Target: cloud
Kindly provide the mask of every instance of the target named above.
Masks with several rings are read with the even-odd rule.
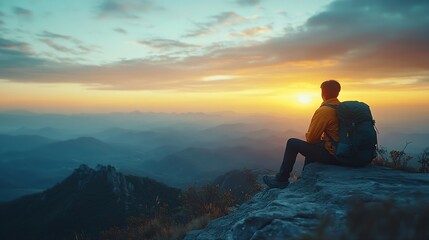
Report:
[[[8,40],[0,37],[0,49],[1,49],[3,54],[7,52],[10,53],[14,52],[19,53],[21,53],[27,55],[31,54],[32,52],[30,45],[27,44],[22,42]]]
[[[0,18],[2,18],[5,16],[3,12],[1,10],[0,12]],[[4,21],[1,19],[0,20],[0,26],[3,26],[4,25]]]
[[[41,39],[40,41],[44,43],[54,49],[61,52],[68,53],[77,54],[79,53],[70,48],[68,48],[64,46],[60,45],[49,39]]]
[[[352,79],[393,76],[406,74],[413,75],[424,75],[429,73],[429,32],[427,28],[429,24],[429,16],[425,13],[429,12],[429,1],[407,1],[395,0],[391,1],[371,0],[356,1],[348,0],[339,0],[328,5],[325,10],[313,16],[299,29],[283,36],[271,39],[257,46],[232,48],[225,50],[221,50],[215,55],[224,57],[233,56],[237,59],[251,59],[247,61],[242,61],[235,67],[248,68],[282,64],[289,65],[300,63],[310,63],[314,66],[320,65],[319,71],[329,72],[336,76]],[[228,62],[229,67],[236,64]],[[304,67],[309,64],[300,64]],[[326,65],[326,61],[331,63]]]
[[[271,31],[272,29],[272,27],[270,26],[264,26],[260,27],[256,27],[248,28],[244,30],[237,33],[233,33],[230,35],[234,36],[249,37],[250,37],[263,34]]]
[[[157,38],[159,39],[143,40],[141,40],[137,42],[146,46],[154,49],[165,50],[173,48],[185,48],[198,47],[198,45],[195,45],[182,42],[174,40],[166,39],[161,39]]]
[[[117,28],[113,29],[114,31],[122,34],[127,34],[128,33],[125,29],[121,28]]]
[[[223,12],[222,14],[216,15],[212,17],[214,20],[213,22],[209,23],[209,25],[219,25],[219,24],[228,26],[229,25],[233,25],[246,21],[246,18],[245,18],[234,12]]]
[[[33,15],[32,11],[30,11],[30,10],[19,7],[14,7],[13,9],[13,13],[18,16],[24,18],[28,19],[32,17]]]
[[[67,35],[63,35],[50,32],[46,31],[43,31],[41,35],[40,33],[39,36],[44,37],[56,39],[62,39],[67,40],[76,44],[80,44],[83,43],[79,40],[71,36]]]
[[[79,45],[76,47],[82,51],[81,53],[88,53],[94,51],[94,47],[89,47],[81,45]]]
[[[248,19],[245,18],[234,12],[223,12],[219,14],[212,16],[210,21],[203,23],[196,23],[196,29],[183,36],[184,37],[194,37],[206,35],[216,32],[217,32],[219,27],[230,26],[247,21]]]
[[[35,57],[31,48],[27,43],[5,39],[0,37],[0,73],[1,77],[8,77],[14,80],[18,80],[19,78],[16,74],[25,74],[27,69],[37,68],[47,62],[42,59]]]
[[[253,6],[258,4],[262,1],[260,0],[239,0],[235,1],[238,2],[236,3],[242,6]]]
[[[207,35],[212,33],[215,32],[215,29],[211,27],[209,27],[205,24],[197,23],[196,26],[197,28],[182,36],[185,37],[195,37]]]
[[[98,17],[103,18],[115,17],[120,18],[140,18],[141,14],[149,11],[155,9],[159,9],[155,5],[151,0],[103,0],[98,7]]]
[[[291,51],[293,56],[284,58],[319,59],[338,59],[340,68],[357,71],[378,71],[384,69],[393,72],[415,70],[429,70],[429,31],[425,31],[429,23],[429,18],[426,14],[429,10],[429,2],[416,0],[410,1],[394,0],[390,1],[374,0],[366,0],[360,1],[345,0],[332,2],[326,10],[310,18],[305,25],[306,30],[290,38],[284,38],[282,43],[278,43],[275,48],[284,47]],[[293,51],[293,47],[306,48],[305,53]],[[381,74],[390,74],[385,72]]]
[[[77,55],[88,53],[93,51],[94,47],[85,46],[85,44],[80,40],[71,36],[54,33],[46,31],[41,32],[43,33],[37,35],[44,38],[39,40],[54,49],[61,52],[65,53],[69,53]],[[61,45],[58,43],[52,40],[52,39],[65,41],[66,44],[72,44],[72,47],[68,47]],[[79,49],[80,51],[76,50]]]
[[[429,2],[425,1],[337,0],[325,7],[323,11],[309,18],[303,26],[280,37],[270,39],[257,45],[218,49],[202,55],[176,59],[169,56],[156,59],[138,59],[118,62],[100,66],[56,64],[35,57],[30,54],[28,45],[3,39],[0,43],[0,77],[16,81],[65,82],[75,82],[97,87],[101,89],[182,89],[199,91],[219,89],[223,87],[228,90],[235,89],[245,89],[261,87],[284,87],[286,83],[294,82],[316,76],[321,78],[330,77],[361,83],[386,79],[397,79],[370,86],[383,88],[390,83],[405,88],[414,88],[417,84],[423,88],[429,88],[429,83],[426,79],[429,74],[429,33],[426,28],[429,24]],[[232,20],[237,15],[224,13],[204,24],[208,28],[213,28],[230,23],[237,24],[243,21]],[[162,39],[157,39],[161,41],[151,41],[141,44],[152,44],[152,47],[173,47],[183,43]],[[203,81],[205,76],[235,76],[230,81]],[[274,76],[278,76],[275,81],[266,81]],[[417,82],[405,79],[419,79]],[[410,84],[397,84],[402,81]]]

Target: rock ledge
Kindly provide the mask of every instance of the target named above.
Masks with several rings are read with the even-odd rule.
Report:
[[[429,174],[414,174],[376,166],[370,166],[363,168],[347,168],[336,166],[324,165],[315,163],[307,166],[302,176],[297,182],[290,184],[288,188],[282,190],[272,189],[260,192],[234,212],[228,215],[213,221],[204,229],[189,232],[185,238],[187,240],[196,239],[200,240],[206,239],[292,239],[305,233],[312,232],[319,222],[318,215],[327,214],[334,216],[339,221],[345,221],[346,212],[351,202],[357,198],[365,202],[374,202],[387,199],[394,199],[397,204],[412,204],[421,201],[429,202]]]

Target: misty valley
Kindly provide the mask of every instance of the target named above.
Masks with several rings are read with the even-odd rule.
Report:
[[[262,175],[275,173],[282,160],[286,140],[292,137],[303,138],[308,122],[298,119],[277,117],[265,115],[247,115],[230,112],[208,113],[155,113],[145,112],[86,114],[41,114],[23,111],[0,112],[0,187],[1,237],[19,239],[128,239],[132,233],[138,238],[146,234],[166,232],[169,237],[176,228],[180,240],[195,220],[204,227],[208,220],[220,217],[228,213],[230,208],[239,206],[261,190],[260,179]],[[416,155],[427,146],[429,134],[400,133],[386,131],[378,137],[381,145],[390,149],[401,147],[408,142],[407,155]],[[303,166],[303,156],[299,155],[293,171],[296,176],[300,176]],[[210,198],[209,206],[205,201]],[[215,214],[207,215],[207,211]]]
[[[0,137],[0,201],[8,201],[27,194],[39,192],[56,184],[68,176],[83,163],[94,168],[98,165],[112,165],[123,173],[138,176],[145,176],[159,181],[171,186],[181,188],[202,185],[233,169],[276,169],[281,159],[285,137],[299,137],[299,132],[290,130],[281,130],[283,120],[260,117],[244,118],[232,113],[205,114],[201,113],[173,114],[139,113],[141,112],[126,113],[75,115],[52,115],[21,112],[0,114],[2,130]]]
[[[248,116],[231,112],[207,113],[152,113],[136,112],[126,113],[62,115],[58,114],[40,114],[23,111],[10,111],[0,113],[0,201],[8,201],[27,194],[39,192],[56,184],[68,176],[83,163],[93,168],[99,165],[112,165],[124,174],[148,177],[177,188],[202,185],[233,169],[260,169],[277,170],[282,157],[286,140],[291,137],[302,138],[308,122],[263,115],[252,115]],[[407,149],[408,154],[418,154],[428,142],[429,134],[403,134],[388,132],[383,132],[379,138],[382,146],[399,148],[407,141],[414,141]],[[302,163],[297,166],[296,172],[301,172]]]

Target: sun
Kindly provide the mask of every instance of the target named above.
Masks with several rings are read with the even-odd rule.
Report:
[[[312,100],[312,96],[308,94],[298,94],[297,99],[298,97],[298,102],[301,104],[309,104]]]

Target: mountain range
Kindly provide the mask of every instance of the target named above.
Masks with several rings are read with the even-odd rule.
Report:
[[[140,175],[146,175],[173,186],[179,187],[183,187],[191,185],[200,184],[211,181],[216,177],[229,171],[234,169],[251,168],[249,169],[262,168],[268,168],[275,169],[279,165],[277,157],[281,154],[279,150],[274,149],[270,150],[259,150],[244,146],[238,147],[222,147],[214,149],[206,148],[198,148],[192,147],[181,150],[167,156],[161,160],[157,161],[147,161],[142,163],[133,173]]]
[[[4,134],[0,134],[0,153],[4,153],[10,151],[25,151],[37,148],[55,142],[55,140],[47,138],[42,136],[36,135],[31,135],[27,134],[17,136]]]
[[[83,137],[62,141],[57,141],[53,142],[40,137],[34,136],[25,138],[18,136],[8,136],[8,140],[18,139],[15,144],[8,148],[9,151],[0,153],[0,200],[9,200],[21,195],[40,190],[48,187],[56,183],[68,175],[77,167],[81,164],[87,164],[93,166],[100,164],[112,164],[125,161],[130,162],[140,158],[135,153],[103,142],[91,137]],[[20,148],[30,149],[29,150],[17,151],[12,151],[14,146],[24,146]]]
[[[284,142],[280,134],[297,134],[293,132],[279,132],[249,124],[237,123],[235,124],[222,124],[211,127],[199,127],[191,128],[187,125],[183,126],[155,128],[141,131],[130,128],[113,127],[82,135],[87,137],[80,137],[63,140],[56,140],[35,135],[0,135],[4,143],[0,152],[0,201],[9,200],[33,192],[40,191],[56,183],[71,173],[73,169],[84,163],[93,167],[99,164],[111,164],[119,168],[126,173],[142,176],[147,176],[177,187],[185,187],[195,184],[199,185],[212,180],[217,176],[235,168],[277,167],[279,158],[282,154]],[[62,130],[46,128],[45,130],[61,132]],[[134,115],[141,116],[140,112]]]
[[[233,169],[242,168],[265,168],[276,170],[281,163],[286,140],[291,137],[303,138],[303,128],[296,128],[298,124],[305,125],[305,121],[292,121],[288,119],[263,116],[244,116],[232,113],[185,113],[187,114],[138,112],[99,114],[41,114],[18,111],[0,112],[0,147],[0,201],[10,200],[29,193],[40,191],[60,181],[82,163],[94,167],[98,164],[112,164],[124,173],[150,177],[176,187],[183,188],[192,185],[200,185],[212,180],[217,176]],[[416,162],[417,156],[429,143],[428,134],[423,132],[418,134],[400,133],[391,134],[382,129],[379,139],[380,145],[391,150],[401,150],[407,141],[413,141],[406,149],[406,154],[415,153],[410,165]]]

